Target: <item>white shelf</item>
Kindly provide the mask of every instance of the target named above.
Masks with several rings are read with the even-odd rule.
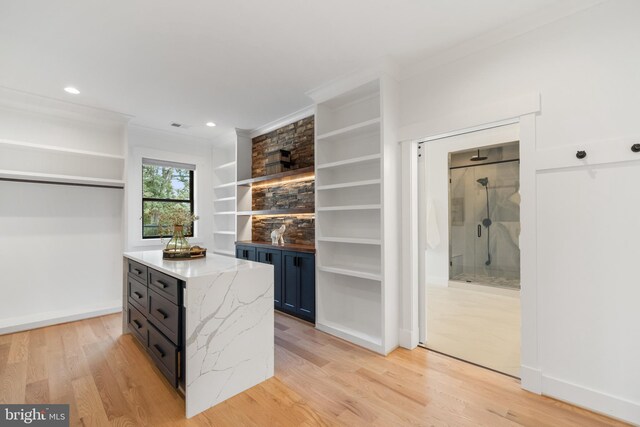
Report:
[[[87,156],[110,159],[117,160],[124,160],[124,156],[120,155],[116,155],[92,151],[69,148],[64,147],[18,141],[4,139],[0,139],[0,145],[11,146],[18,148],[20,148],[41,151],[45,151],[62,153],[83,156]]]
[[[236,184],[235,180],[234,182],[231,182],[218,185],[213,188],[215,189],[220,189],[225,188],[232,187],[236,185]]]
[[[382,179],[371,179],[373,180],[368,180],[349,182],[334,184],[318,186],[316,188],[317,191],[345,188],[373,185],[380,184]]]
[[[334,140],[337,138],[349,138],[372,133],[379,132],[381,119],[379,117],[368,120],[348,126],[316,136],[316,141],[330,140]]]
[[[376,160],[380,160],[381,156],[380,154],[373,154],[339,161],[338,161],[316,165],[316,170],[318,170],[337,167],[349,165],[354,165],[354,164],[371,162]]]
[[[220,202],[236,200],[236,197],[234,196],[230,196],[232,197],[226,197],[218,199],[215,199],[214,202]]]
[[[234,215],[237,213],[234,211],[227,211],[223,212],[214,212],[214,215]]]
[[[376,281],[381,281],[381,275],[380,273],[357,270],[352,269],[344,267],[332,266],[318,266],[318,270],[326,272],[348,276],[361,278]]]
[[[4,170],[0,170],[0,179],[25,181],[62,184],[111,187],[120,188],[124,188],[125,184],[124,180],[119,180],[99,178],[65,175],[27,172]]]
[[[225,235],[235,235],[235,231],[214,231],[213,235],[214,234]]]
[[[339,237],[321,237],[316,240],[322,242],[345,243],[359,244],[368,245],[381,245],[381,240],[379,239],[357,238]]]
[[[236,162],[235,161],[231,161],[218,166],[214,167],[214,170],[220,170],[235,166]]]
[[[324,320],[316,322],[316,328],[321,331],[331,334],[351,342],[378,353],[384,353],[382,345],[381,337],[372,335],[341,325],[340,325]]]
[[[337,206],[319,207],[315,209],[320,212],[323,211],[342,211],[365,210],[377,210],[381,209],[381,204],[373,204],[369,205],[355,205]]]

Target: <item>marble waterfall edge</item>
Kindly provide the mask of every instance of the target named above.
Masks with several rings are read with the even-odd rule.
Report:
[[[244,267],[211,275],[188,278],[186,293],[186,417],[191,417],[273,376],[274,372],[274,277],[272,265],[248,263]]]

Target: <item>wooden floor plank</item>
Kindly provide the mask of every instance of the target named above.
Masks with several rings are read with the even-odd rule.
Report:
[[[117,314],[3,336],[0,340],[0,403],[69,403],[72,426],[183,426],[187,427],[234,426],[380,426],[536,426],[621,426],[626,424],[555,400],[523,391],[518,380],[422,349],[410,350],[399,349],[384,357],[314,329],[309,323],[276,313],[275,328],[275,377],[268,380],[188,420],[184,418],[184,400],[166,381],[135,338],[120,333],[121,317]]]

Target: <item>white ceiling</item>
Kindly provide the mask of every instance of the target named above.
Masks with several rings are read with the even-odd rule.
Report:
[[[549,8],[556,0],[147,0],[0,0],[0,85],[11,88],[132,115],[134,123],[166,130],[172,120],[187,124],[191,128],[178,131],[210,138],[234,127],[252,129],[312,104],[305,92],[346,73],[375,63],[386,56],[406,67],[519,18]],[[70,85],[77,87],[82,93],[76,97],[61,90]],[[217,122],[216,129],[203,126],[208,121]]]

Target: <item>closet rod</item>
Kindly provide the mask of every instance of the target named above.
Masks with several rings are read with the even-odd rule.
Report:
[[[120,189],[124,189],[124,186],[111,185],[103,184],[105,185],[95,184],[76,183],[66,182],[56,182],[41,180],[20,179],[14,178],[8,178],[0,177],[0,181],[16,182],[20,182],[40,184],[58,185],[73,186],[88,187],[103,188]]]

